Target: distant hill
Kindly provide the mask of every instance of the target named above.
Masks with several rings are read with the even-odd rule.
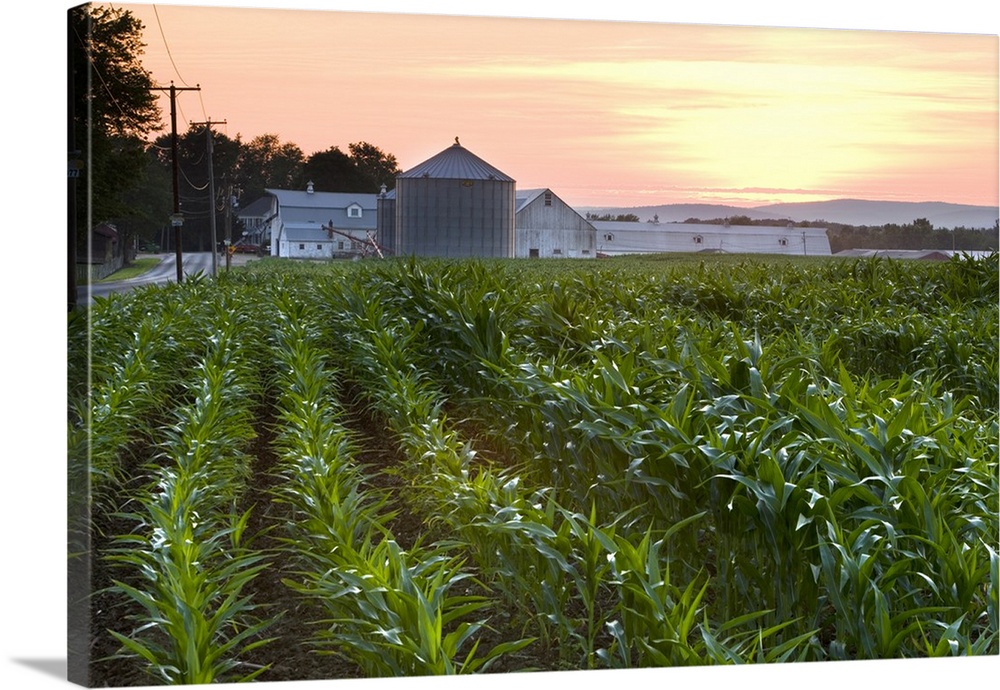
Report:
[[[690,218],[705,220],[737,216],[746,216],[754,220],[778,219],[795,222],[804,221],[823,221],[853,225],[879,226],[892,223],[900,225],[910,223],[919,218],[926,218],[935,228],[993,228],[1000,214],[998,207],[951,204],[942,202],[900,202],[841,199],[833,201],[774,204],[750,208],[710,204],[675,204],[634,207],[581,207],[576,210],[581,213],[610,214],[634,213],[642,221],[652,220],[655,214],[661,222],[682,222]]]
[[[667,205],[632,207],[580,207],[575,209],[581,214],[591,213],[597,215],[611,214],[616,215],[630,213],[637,215],[641,221],[652,221],[655,214],[660,222],[682,222],[691,218],[706,220],[743,215],[755,220],[764,220],[775,216],[752,209],[725,205],[705,204],[671,204]]]
[[[1000,215],[995,207],[952,204],[941,202],[897,202],[842,199],[822,202],[788,203],[756,207],[755,211],[787,217],[795,221],[823,220],[852,225],[863,225],[908,224],[919,218],[926,218],[935,228],[992,228]]]

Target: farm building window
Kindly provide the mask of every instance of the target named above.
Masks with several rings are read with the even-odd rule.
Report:
[[[348,210],[348,216],[352,218],[362,218],[362,208],[359,206],[351,206]]]
[[[561,248],[555,248],[557,249],[553,249],[553,255],[560,255],[563,253],[562,252]]]
[[[703,242],[703,237],[699,235],[693,236],[693,240],[695,244],[702,244]]]
[[[544,195],[544,205],[547,206],[551,206],[552,204],[552,193],[548,192],[547,191]]]
[[[344,248],[344,242],[342,241],[338,241],[338,250],[343,250]]]
[[[612,233],[607,233],[605,234],[604,235],[604,240],[610,242],[614,240],[614,234]]]
[[[787,246],[788,242],[787,238],[783,237],[779,238],[778,242],[780,246]]]
[[[317,250],[322,250],[322,246],[321,244],[317,244],[316,247]]]
[[[304,244],[299,244],[299,250],[304,250]]]
[[[581,252],[584,255],[588,255],[590,254],[590,250],[588,249],[582,249]]]
[[[529,251],[529,258],[538,258],[539,256],[539,249],[537,248],[530,248]]]

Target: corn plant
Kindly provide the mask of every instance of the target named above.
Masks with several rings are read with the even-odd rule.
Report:
[[[265,668],[247,670],[237,656],[267,642],[260,635],[275,619],[257,619],[254,605],[244,589],[265,566],[263,555],[243,546],[249,512],[235,510],[250,472],[241,449],[254,432],[249,422],[250,391],[243,388],[243,380],[252,388],[252,381],[239,373],[240,354],[235,339],[239,321],[234,319],[213,338],[200,372],[202,377],[192,390],[194,401],[176,411],[176,422],[166,435],[163,462],[150,467],[157,481],[148,494],[137,499],[138,509],[123,516],[137,523],[135,532],[117,538],[117,548],[109,558],[133,571],[136,577],[116,581],[113,589],[132,599],[145,613],[135,614],[139,626],[129,634],[110,631],[127,652],[144,660],[151,675],[169,683],[199,683],[257,677]]]
[[[307,584],[289,583],[294,587],[319,599],[328,610],[330,617],[320,638],[322,644],[333,645],[336,652],[349,656],[371,676],[447,675],[484,671],[502,655],[517,651],[531,642],[527,639],[499,644],[485,653],[479,653],[479,641],[473,638],[487,625],[487,618],[467,619],[471,615],[480,615],[489,603],[485,597],[467,592],[470,574],[462,570],[462,562],[438,549],[408,555],[390,538],[375,543],[366,542],[357,550],[341,549],[329,554],[335,567],[308,580]]]
[[[143,582],[133,585],[117,580],[114,586],[143,608],[144,613],[137,616],[142,625],[129,635],[110,630],[126,651],[146,662],[148,672],[159,681],[172,684],[208,683],[223,680],[251,680],[267,668],[247,669],[237,656],[271,641],[261,636],[275,619],[259,620],[250,596],[244,593],[245,586],[267,566],[263,555],[241,545],[248,513],[229,525],[198,521],[198,494],[184,496],[177,477],[165,477],[161,485],[164,500],[146,502],[143,526],[153,529],[150,536],[121,537],[118,541],[118,553],[112,556],[116,562],[134,568],[142,574]],[[220,487],[206,486],[206,491]]]
[[[698,579],[693,579],[682,589],[672,582],[670,564],[662,552],[666,544],[666,538],[655,540],[648,530],[636,543],[618,537],[611,561],[614,574],[613,583],[619,592],[619,603],[614,617],[606,623],[613,642],[612,647],[600,650],[599,654],[609,666],[623,668],[656,666],[699,665],[705,663],[704,654],[695,633],[702,611],[702,602],[708,587],[707,579],[699,586]]]

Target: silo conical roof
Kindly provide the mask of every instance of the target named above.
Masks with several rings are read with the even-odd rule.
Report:
[[[512,178],[461,146],[456,136],[456,143],[420,164],[400,174],[397,178],[425,178],[473,180],[495,180],[505,182],[515,182]]]

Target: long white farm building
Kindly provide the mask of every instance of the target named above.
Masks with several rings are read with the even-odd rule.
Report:
[[[826,229],[794,226],[768,226],[718,225],[687,223],[650,223],[611,221],[590,221],[596,231],[596,252],[602,256],[678,252],[739,253],[822,256],[832,255]]]

